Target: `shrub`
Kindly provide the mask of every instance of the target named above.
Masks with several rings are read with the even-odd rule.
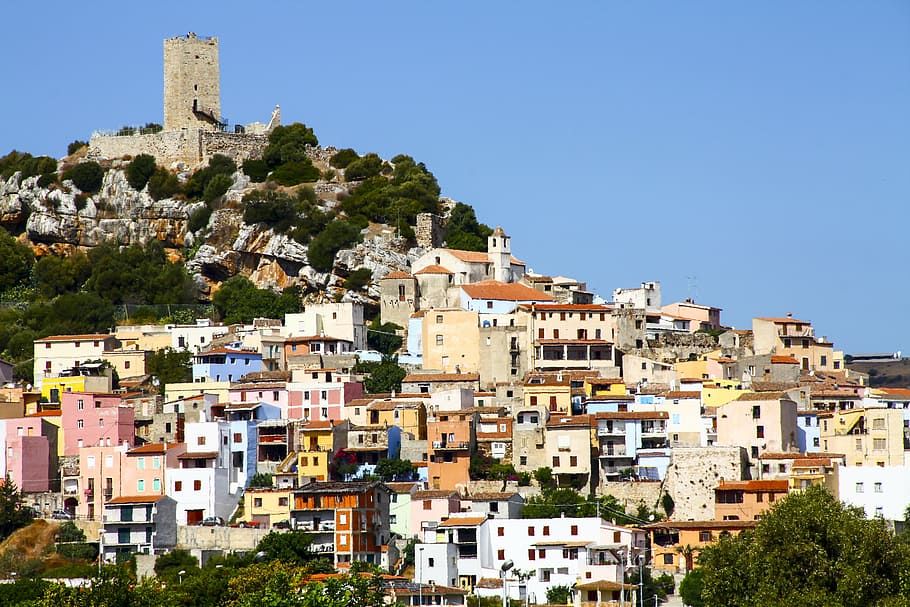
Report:
[[[143,126],[138,129],[140,134],[150,134],[159,132],[163,130],[163,125],[156,123],[147,123]]]
[[[146,154],[138,154],[130,163],[126,169],[126,175],[129,185],[135,190],[140,191],[145,187],[151,177],[155,174],[157,167],[155,159],[153,156]]]
[[[184,189],[187,196],[194,199],[199,199],[204,195],[205,189],[211,179],[216,175],[221,174],[229,176],[233,174],[237,169],[236,164],[231,158],[220,154],[215,154],[209,161],[208,166],[196,172],[189,180]]]
[[[360,230],[346,221],[339,220],[332,222],[321,232],[312,239],[308,251],[308,257],[310,265],[319,271],[326,272],[332,269],[334,262],[334,258],[338,251],[359,241],[360,237]]]
[[[348,148],[337,151],[337,153],[332,156],[329,163],[332,167],[344,169],[353,161],[359,158],[359,156],[352,148]]]
[[[264,182],[267,178],[269,173],[269,168],[266,162],[260,159],[249,159],[243,163],[242,168],[243,173],[247,175],[253,182],[260,183]]]
[[[345,289],[354,291],[363,289],[364,286],[368,285],[372,277],[372,271],[368,268],[358,268],[349,275],[345,281],[344,286]]]
[[[93,161],[78,163],[72,168],[64,173],[64,179],[69,179],[81,191],[89,193],[96,193],[101,187],[104,175],[104,171],[98,163]]]
[[[208,226],[213,211],[210,205],[207,204],[192,212],[188,219],[187,228],[190,232],[196,232],[199,230]]]
[[[380,175],[383,163],[382,159],[376,153],[369,153],[362,157],[352,160],[347,166],[345,170],[345,177],[346,181],[362,180]]]
[[[160,200],[166,198],[170,198],[182,192],[181,185],[177,177],[164,168],[158,168],[148,181],[148,191],[154,200]]]
[[[229,175],[223,174],[216,174],[210,179],[205,188],[203,194],[203,200],[209,203],[224,195],[233,184],[233,180]]]
[[[264,223],[277,232],[281,233],[287,231],[293,224],[297,215],[297,207],[294,200],[284,193],[279,191],[255,190],[245,196],[243,200],[245,206],[244,210],[243,221],[248,224]]]
[[[288,162],[297,162],[306,158],[306,145],[314,146],[318,145],[318,141],[312,129],[301,123],[294,123],[287,126],[276,127],[269,135],[269,144],[263,152],[263,159],[271,169]]]
[[[83,148],[88,147],[89,144],[87,142],[79,140],[75,140],[68,145],[67,150],[67,154],[68,156],[72,155],[77,152]]]
[[[120,128],[116,133],[117,136],[131,136],[136,134],[136,128],[132,126],[126,125]]]
[[[315,182],[320,178],[321,174],[308,158],[303,158],[300,160],[287,162],[277,167],[271,174],[271,178],[281,185],[290,186],[308,182]]]
[[[37,183],[38,187],[47,188],[51,185],[57,181],[57,176],[56,171],[52,173],[45,173],[41,175]]]

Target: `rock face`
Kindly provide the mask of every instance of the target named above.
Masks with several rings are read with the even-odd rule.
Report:
[[[307,247],[287,235],[276,233],[265,224],[246,225],[243,221],[242,196],[250,188],[249,178],[238,172],[219,209],[212,213],[208,226],[194,233],[189,231],[189,218],[205,203],[166,199],[155,201],[146,190],[136,191],[128,183],[123,169],[113,168],[106,171],[101,189],[94,196],[82,193],[69,181],[46,188],[39,187],[37,176],[21,180],[18,173],[6,181],[0,181],[0,225],[14,232],[23,231],[38,256],[50,254],[67,255],[78,249],[89,249],[112,239],[122,245],[144,244],[152,240],[159,240],[175,259],[183,258],[201,297],[206,299],[227,279],[238,274],[246,275],[261,288],[281,289],[298,285],[310,300],[343,300],[374,304],[379,300],[379,278],[394,270],[406,270],[422,249],[408,251],[406,242],[393,236],[390,230],[381,226],[353,248],[338,252],[332,273],[321,273],[309,265]],[[373,281],[362,292],[343,291],[344,279],[358,268],[369,268]],[[345,189],[344,185],[319,183],[315,189],[324,209],[330,209],[337,205],[336,195]]]

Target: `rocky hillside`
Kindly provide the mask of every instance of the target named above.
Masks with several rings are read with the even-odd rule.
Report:
[[[282,288],[298,284],[309,299],[359,299],[367,303],[378,300],[378,279],[389,271],[408,268],[410,261],[423,252],[412,241],[396,237],[394,227],[374,222],[362,231],[362,242],[338,252],[331,271],[321,272],[309,264],[308,247],[285,233],[280,233],[265,223],[246,224],[243,219],[243,196],[256,188],[295,190],[271,184],[254,184],[240,169],[231,176],[232,185],[216,202],[208,224],[192,232],[190,217],[207,203],[174,197],[155,200],[144,187],[140,192],[131,187],[125,172],[129,159],[102,160],[105,170],[100,188],[93,195],[80,192],[70,180],[52,183],[38,175],[22,179],[19,171],[0,183],[0,224],[32,248],[37,256],[70,254],[77,249],[85,250],[112,239],[124,245],[143,244],[155,238],[165,246],[172,260],[183,262],[193,277],[201,300],[208,299],[221,282],[239,273],[247,276],[259,287]],[[344,181],[344,171],[331,168],[328,161],[335,149],[315,147],[307,149],[307,156],[325,177],[311,184],[319,209],[342,218],[338,202],[351,194],[360,183]],[[364,291],[346,292],[341,288],[345,278],[358,267],[370,269],[373,281]],[[79,161],[75,157],[61,160],[57,173]],[[184,183],[193,172],[177,167],[177,177]],[[442,201],[441,208],[451,209],[454,201]]]

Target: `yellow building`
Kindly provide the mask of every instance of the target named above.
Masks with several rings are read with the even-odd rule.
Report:
[[[41,385],[41,396],[49,402],[59,403],[61,395],[66,392],[103,393],[110,393],[112,389],[112,378],[106,375],[80,375],[67,377],[51,377],[44,379]]]
[[[387,398],[375,400],[366,407],[368,420],[368,424],[358,424],[363,425],[396,426],[406,433],[410,433],[418,440],[426,440],[426,407],[424,402],[420,400]]]
[[[844,453],[847,466],[902,466],[904,450],[903,411],[897,409],[872,408],[868,409],[855,409],[818,414],[822,453]]]
[[[571,404],[572,394],[571,381],[568,373],[543,372],[539,373],[531,372],[525,379],[523,386],[523,398],[525,407],[542,407],[552,413],[571,414]]]
[[[626,396],[628,392],[625,382],[622,378],[592,378],[586,378],[584,385],[586,396],[590,398]]]
[[[737,380],[716,379],[704,384],[701,391],[703,405],[707,407],[719,407],[735,400],[743,394],[752,392],[751,390],[741,389],[741,383]]]
[[[232,383],[225,381],[205,381],[203,382],[189,382],[166,384],[165,389],[166,398],[170,401],[183,399],[206,394],[216,396],[218,401],[225,403],[229,401],[229,390]]]
[[[265,528],[270,528],[275,523],[290,519],[291,488],[280,489],[270,488],[247,488],[244,494],[244,508],[243,521],[254,522]]]
[[[477,312],[454,309],[434,309],[426,310],[422,324],[423,368],[437,370],[447,373],[480,373],[480,337],[479,316]]]
[[[754,520],[737,520],[715,521],[666,521],[645,525],[644,529],[651,533],[652,566],[660,573],[685,573],[694,568],[697,563],[697,558],[703,547],[717,542],[721,537],[729,535],[735,536],[745,530],[752,530],[758,523]]]
[[[756,355],[769,353],[792,357],[797,360],[803,371],[836,371],[844,369],[843,351],[834,351],[833,343],[828,341],[826,337],[816,338],[811,322],[794,319],[791,315],[781,318],[753,318],[752,326],[754,339],[754,350]]]
[[[347,434],[350,427],[349,421],[335,422],[331,420],[319,420],[321,421],[298,422],[296,434],[296,448],[292,456],[296,459],[298,484],[302,484],[304,478],[311,477],[321,481],[329,480],[329,471],[334,453],[339,449],[347,445]]]

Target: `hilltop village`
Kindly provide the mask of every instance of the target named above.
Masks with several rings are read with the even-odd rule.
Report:
[[[119,218],[102,217],[104,196],[128,198],[140,211],[119,237],[158,241],[187,258],[200,291],[215,292],[235,273],[272,287],[298,286],[294,311],[227,324],[212,317],[157,323],[121,322],[107,332],[43,335],[32,342],[31,383],[14,380],[14,364],[0,360],[0,466],[38,518],[73,521],[98,548],[100,565],[135,558],[144,563],[183,549],[203,563],[220,555],[252,553],[269,534],[306,534],[308,551],[341,572],[369,564],[385,571],[386,599],[414,605],[466,605],[470,600],[509,598],[527,603],[636,604],[645,570],[679,580],[696,566],[701,548],[754,528],[774,503],[818,484],[843,501],[900,528],[910,499],[906,464],[910,450],[910,388],[870,388],[869,375],[848,368],[844,354],[808,320],[772,310],[743,330],[725,326],[719,302],[666,301],[656,280],[597,294],[582,279],[535,274],[503,226],[474,236],[479,247],[450,247],[453,206],[440,204],[438,193],[413,219],[354,247],[355,239],[330,251],[327,267],[313,271],[314,250],[285,237],[265,219],[224,220],[249,200],[231,193],[249,186],[252,163],[269,156],[281,115],[227,131],[220,111],[217,40],[190,35],[165,41],[165,127],[91,138],[78,162],[151,155],[163,174],[225,155],[238,163],[213,199],[225,204],[216,210],[182,198],[149,199],[145,183],[131,191],[120,165],[109,166],[100,190],[89,197],[38,172],[20,181],[20,171],[0,191],[2,216],[26,226],[24,233],[44,256],[98,245]],[[341,165],[323,166],[311,204],[333,213],[321,227],[350,219],[352,187],[406,178],[426,182],[426,168],[401,157],[356,180]],[[161,382],[160,356],[184,355],[191,366],[191,381]],[[306,168],[331,154],[307,142],[305,155],[275,166],[260,181],[292,165]],[[369,298],[337,277],[361,273]],[[191,230],[188,207],[210,214]],[[69,224],[74,237],[64,244],[50,240]],[[225,232],[231,250],[216,250],[212,237]],[[142,224],[154,207],[156,224]],[[374,217],[362,231],[377,233]]]

